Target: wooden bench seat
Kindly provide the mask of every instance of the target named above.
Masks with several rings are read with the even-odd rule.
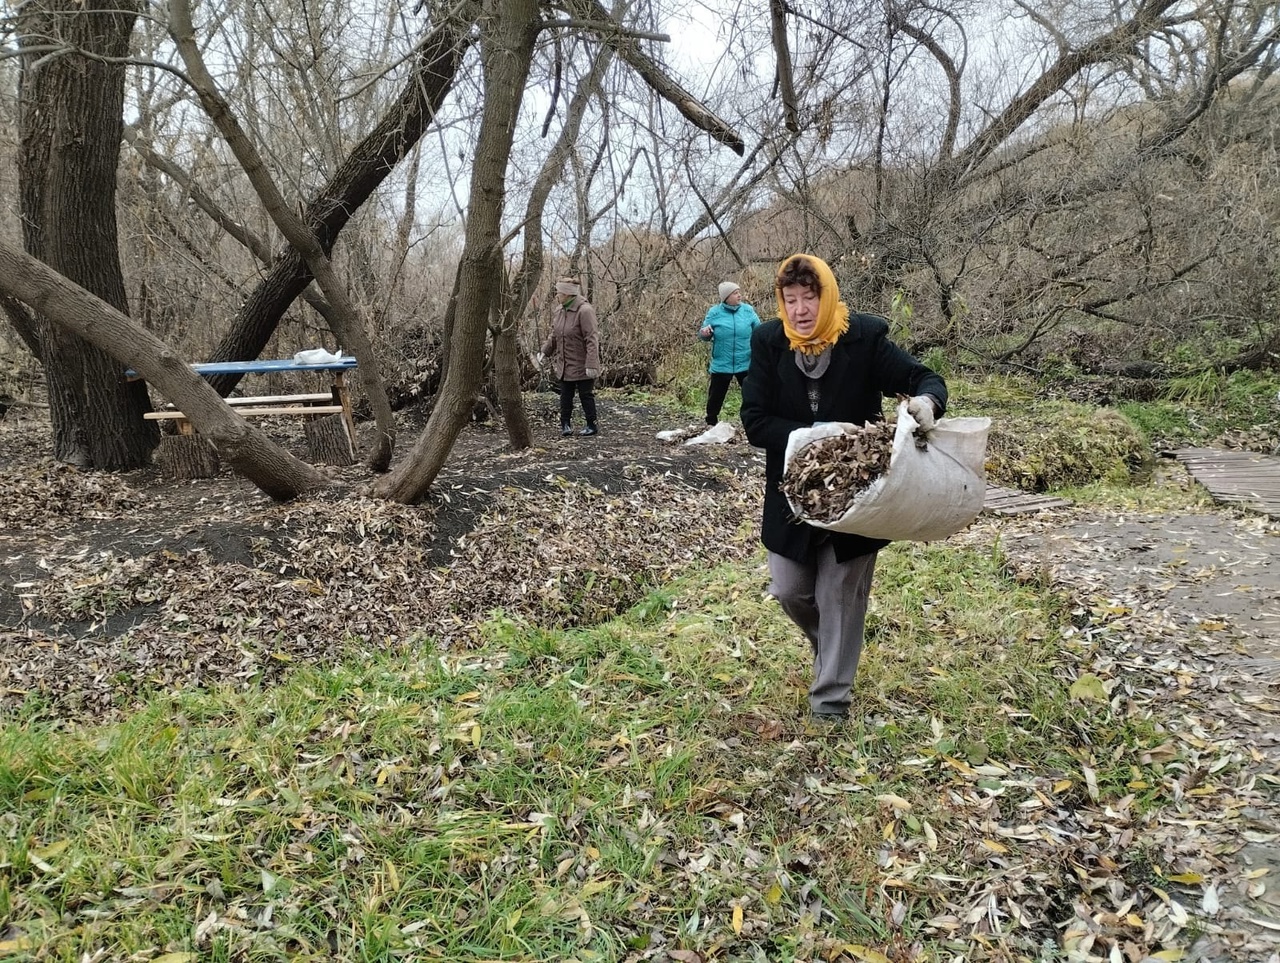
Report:
[[[334,404],[328,405],[312,405],[245,407],[236,407],[237,413],[244,417],[267,416],[313,416],[344,413],[343,406]],[[186,420],[186,415],[181,411],[174,409],[167,409],[159,411],[147,412],[143,417],[147,420]],[[247,402],[259,401],[262,399],[243,399]],[[330,396],[324,396],[326,400],[331,400]]]
[[[331,381],[330,390],[314,391],[320,384],[310,381],[299,382],[298,387],[313,390],[293,394],[249,395],[224,398],[225,403],[245,418],[300,418],[308,451],[313,462],[338,466],[352,465],[356,449],[356,427],[345,372],[356,368],[356,358],[342,357],[323,364],[305,364],[293,359],[195,363],[190,366],[195,373],[205,377],[301,373],[303,378],[325,377]],[[221,469],[217,446],[198,432],[184,411],[170,403],[144,414],[145,419],[163,423],[165,428],[154,455],[155,460],[169,477],[184,479],[211,477]],[[132,381],[140,378],[131,368],[125,375]]]
[[[299,404],[309,404],[335,401],[332,392],[321,393],[261,396],[230,397],[223,399],[227,404],[233,407],[252,405]]]

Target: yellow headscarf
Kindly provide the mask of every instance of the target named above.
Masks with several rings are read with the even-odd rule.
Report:
[[[783,302],[782,291],[775,280],[778,316],[782,321],[791,348],[804,354],[815,355],[820,354],[833,344],[849,327],[849,310],[840,297],[838,284],[832,271],[824,260],[809,254],[797,254],[789,257],[780,264],[776,277],[781,275],[784,269],[795,260],[802,258],[811,264],[819,280],[821,288],[817,322],[811,334],[806,337],[800,334],[792,327]]]

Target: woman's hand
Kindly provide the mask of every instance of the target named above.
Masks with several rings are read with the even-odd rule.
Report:
[[[936,411],[935,402],[932,396],[926,395],[919,395],[909,399],[906,408],[907,412],[917,423],[921,431],[928,432],[932,430],[935,424]]]
[[[711,338],[714,334],[713,328],[710,325],[706,325],[701,328],[699,333],[702,338]]]

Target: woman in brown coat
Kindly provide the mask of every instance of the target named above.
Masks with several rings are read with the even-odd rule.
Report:
[[[598,332],[595,308],[582,298],[580,285],[573,278],[560,278],[554,287],[559,300],[554,310],[550,335],[542,346],[538,362],[551,357],[555,375],[560,382],[561,434],[567,436],[573,433],[571,423],[574,393],[578,392],[587,424],[578,434],[588,436],[597,434],[597,411],[592,385],[600,370]]]

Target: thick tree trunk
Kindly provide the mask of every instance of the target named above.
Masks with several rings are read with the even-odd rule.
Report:
[[[85,340],[114,360],[115,371],[131,369],[139,373],[184,412],[191,423],[216,446],[220,458],[274,499],[287,500],[305,491],[329,486],[330,482],[313,467],[291,456],[235,412],[173,349],[101,299],[79,287],[37,259],[0,241],[0,293],[22,301],[50,323]]]
[[[121,313],[128,313],[127,299],[119,260],[116,215],[116,175],[122,131],[124,66],[72,53],[52,56],[47,51],[23,53],[20,101],[20,202],[26,250],[72,281],[93,292]],[[141,417],[150,407],[145,385],[125,381],[122,367],[108,354],[35,313],[48,389],[56,459],[86,467],[120,470],[145,466],[159,438],[157,427]],[[51,0],[22,8],[20,36],[46,48],[50,41],[106,57],[125,57],[137,12],[137,0],[121,0],[105,9],[88,8],[75,0]]]
[[[330,253],[349,219],[392,172],[426,130],[452,87],[469,42],[469,23],[462,19],[441,24],[421,45],[414,70],[401,93],[374,130],[357,145],[304,211],[304,220],[326,254]],[[274,333],[282,315],[313,280],[304,258],[296,250],[288,250],[280,257],[269,274],[247,298],[228,331],[208,360],[217,361],[256,359]],[[217,391],[225,397],[239,382],[239,375],[224,375],[209,379]]]
[[[511,302],[512,287],[505,276],[502,253],[497,249],[493,261],[493,277],[500,280],[492,287],[493,305],[492,370],[491,379],[503,416],[509,443],[513,450],[528,448],[532,443],[532,431],[524,408],[521,387],[518,334],[520,314],[519,306]]]
[[[410,504],[425,496],[472,411],[475,395],[483,379],[483,363],[494,258],[499,255],[506,172],[517,118],[523,97],[539,25],[538,0],[493,0],[485,5],[481,39],[485,106],[476,147],[469,197],[467,225],[459,275],[459,294],[446,379],[427,424],[407,461],[375,485],[376,493]]]

